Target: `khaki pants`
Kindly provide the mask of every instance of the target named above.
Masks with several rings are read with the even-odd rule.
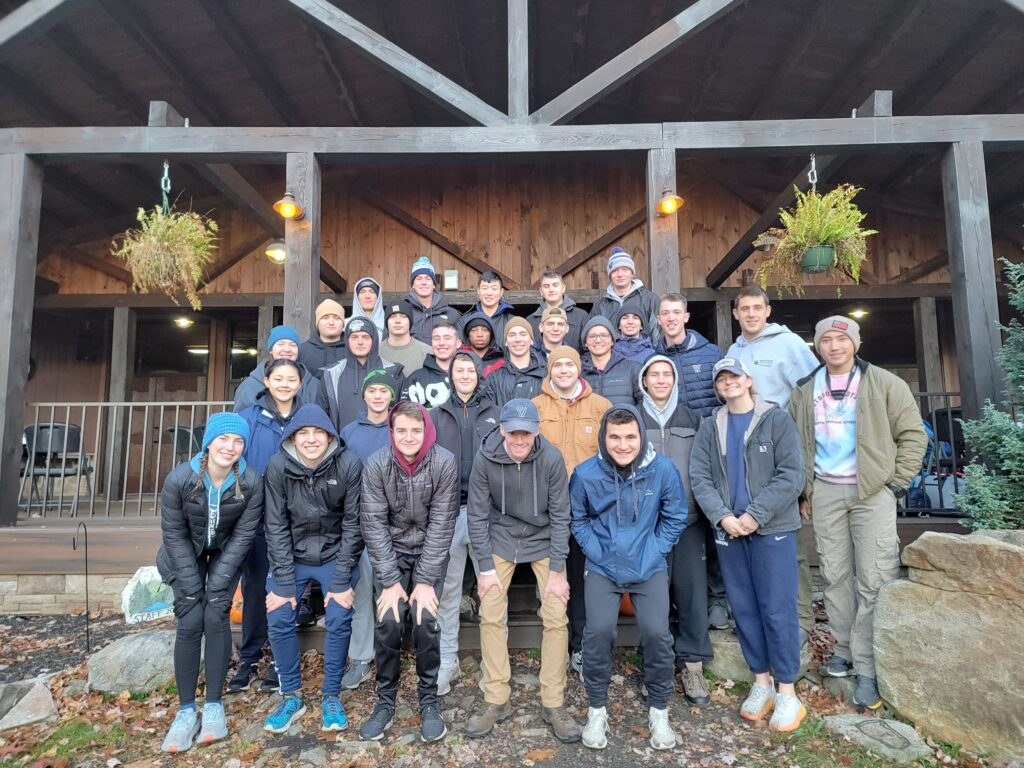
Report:
[[[856,485],[831,484],[815,479],[813,492],[812,517],[822,576],[825,582],[824,598],[831,630],[837,641],[834,653],[852,663],[856,674],[876,678],[873,648],[873,616],[880,587],[899,576],[899,543],[896,524],[896,498],[887,487],[864,500],[858,499]]]
[[[516,565],[495,555],[493,558],[496,572],[504,588],[501,593],[491,588],[481,600],[479,629],[483,664],[484,701],[491,704],[503,704],[509,700],[511,693],[509,684],[511,673],[507,642],[507,593]],[[550,594],[541,602],[540,615],[543,625],[541,649],[540,688],[542,705],[548,708],[561,707],[564,702],[568,656],[568,624],[565,604]],[[549,572],[549,560],[545,558],[531,563],[538,586],[542,593],[547,583]]]

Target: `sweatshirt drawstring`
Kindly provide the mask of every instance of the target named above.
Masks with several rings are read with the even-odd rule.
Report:
[[[505,465],[503,464],[499,466],[501,466],[501,512],[504,517],[505,513]]]
[[[537,468],[536,470],[537,461],[531,462],[533,473],[533,490],[534,512],[534,516],[535,518],[539,516],[539,506],[537,492]]]

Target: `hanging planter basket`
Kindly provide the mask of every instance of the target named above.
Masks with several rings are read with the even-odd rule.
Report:
[[[805,272],[813,274],[827,272],[833,265],[835,261],[835,248],[831,245],[819,245],[808,249],[801,259],[801,269]]]

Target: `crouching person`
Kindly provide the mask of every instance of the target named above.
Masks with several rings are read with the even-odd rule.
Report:
[[[669,587],[668,558],[685,526],[687,507],[679,473],[670,460],[657,454],[647,440],[647,431],[636,408],[618,404],[603,415],[599,435],[599,454],[578,466],[570,479],[572,531],[585,556],[585,603],[587,620],[583,638],[583,677],[589,701],[588,721],[581,736],[584,746],[601,750],[607,746],[607,705],[611,668],[611,651],[616,637],[621,596],[630,593],[645,657],[644,674],[649,706],[650,745],[656,749],[671,749],[677,745],[677,736],[668,723],[668,700],[673,689],[674,661],[673,639],[669,627]]]
[[[437,617],[459,505],[459,463],[451,452],[436,444],[435,428],[425,408],[408,400],[397,402],[389,417],[391,444],[372,455],[364,467],[361,502],[361,525],[375,580],[376,609],[375,648],[378,704],[358,732],[362,740],[379,740],[393,721],[399,685],[403,628],[407,614],[412,616],[422,740],[429,742],[439,740],[448,732],[438,706],[437,681],[440,664],[440,630]]]
[[[230,605],[243,563],[262,520],[264,492],[262,479],[256,471],[247,467],[243,454],[250,433],[247,423],[235,413],[221,413],[210,417],[204,433],[201,453],[172,470],[165,481],[160,496],[162,545],[155,561],[162,578],[173,589],[176,626],[174,669],[180,707],[161,747],[164,752],[176,753],[189,749],[194,742],[208,743],[225,738],[229,732],[221,698],[231,654]],[[195,705],[202,645],[205,636],[206,697],[200,722]]]

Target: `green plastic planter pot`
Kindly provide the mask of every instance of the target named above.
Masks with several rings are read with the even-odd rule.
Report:
[[[803,271],[810,273],[820,273],[825,272],[833,265],[835,257],[834,247],[830,245],[815,246],[808,249],[801,259],[801,267]]]

